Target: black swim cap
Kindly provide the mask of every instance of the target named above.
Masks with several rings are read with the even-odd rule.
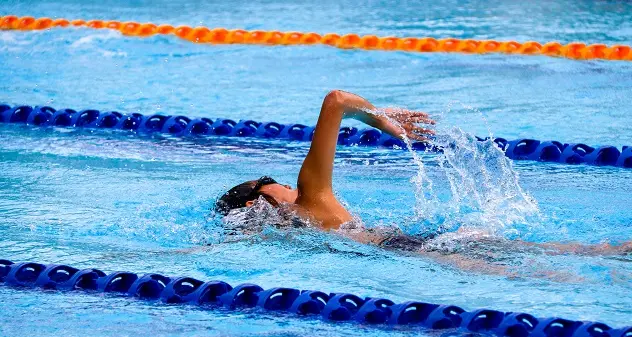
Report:
[[[233,209],[245,207],[247,202],[256,199],[260,196],[262,196],[269,202],[274,205],[278,203],[271,197],[261,193],[259,193],[260,188],[266,185],[278,183],[275,180],[267,176],[265,176],[253,181],[247,181],[232,188],[220,197],[215,204],[215,211],[223,215],[226,215]]]

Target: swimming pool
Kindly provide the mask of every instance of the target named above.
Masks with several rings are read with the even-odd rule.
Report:
[[[245,242],[221,243],[219,220],[208,216],[214,197],[235,183],[268,174],[283,182],[293,183],[307,144],[240,139],[201,141],[60,129],[35,129],[0,124],[0,225],[2,257],[116,270],[149,271],[228,281],[232,284],[248,281],[267,287],[279,285],[384,297],[399,301],[413,299],[460,305],[469,309],[481,307],[604,322],[616,326],[630,325],[632,272],[629,257],[552,256],[528,250],[490,249],[470,244],[463,247],[446,235],[447,247],[512,270],[511,278],[491,270],[464,270],[432,258],[385,251],[317,232],[267,230],[264,238],[256,236]],[[470,134],[547,139],[591,144],[632,145],[632,126],[624,122],[632,108],[627,104],[632,68],[625,62],[582,62],[534,57],[386,53],[300,47],[201,46],[166,37],[126,38],[114,32],[77,29],[36,32],[0,32],[0,53],[3,99],[8,104],[46,104],[63,107],[295,122],[314,124],[322,98],[329,89],[340,88],[359,93],[379,105],[398,105],[430,111],[441,118],[442,131],[455,137],[461,134],[450,126],[458,126]],[[632,239],[631,171],[614,168],[513,162],[524,195],[503,204],[477,203],[474,194],[495,201],[520,190],[506,178],[502,187],[480,186],[443,206],[419,202],[436,197],[447,202],[451,197],[447,177],[436,156],[427,156],[423,176],[433,182],[434,192],[421,198],[410,179],[420,172],[408,152],[358,148],[340,148],[334,180],[338,193],[368,225],[395,224],[411,232],[436,224],[491,230],[498,236],[532,242],[620,242]],[[539,5],[504,2],[444,2],[440,4],[356,3],[208,3],[200,1],[183,5],[162,1],[92,3],[31,1],[3,3],[0,14],[114,19],[231,27],[408,36],[444,36],[547,41],[556,40],[631,44],[630,3],[557,1]],[[1,313],[7,323],[0,326],[1,335],[14,335],[27,329],[40,334],[55,333],[113,335],[147,334],[234,335],[359,335],[418,335],[419,329],[386,330],[247,312],[208,311],[146,303],[127,299],[0,288]],[[177,251],[216,242],[211,249],[188,254]],[[466,167],[467,177],[475,177],[481,166]],[[433,222],[414,218],[421,209]]]

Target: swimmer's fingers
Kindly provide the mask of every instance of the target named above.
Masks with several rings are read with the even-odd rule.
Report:
[[[424,118],[429,118],[429,114],[425,112],[417,111],[410,111],[406,110],[406,111],[411,118],[421,117]]]
[[[417,111],[413,111],[405,109],[395,108],[386,108],[382,110],[388,115],[388,116],[403,120],[411,118],[428,118],[429,120],[429,114],[425,112]]]
[[[434,135],[437,133],[433,130],[424,128],[417,126],[413,126],[409,129],[414,133],[420,135]]]
[[[408,134],[407,132],[407,137],[412,141],[422,142],[425,143],[430,144],[431,140],[429,138],[410,132]]]
[[[436,123],[435,121],[427,117],[423,117],[419,116],[421,117],[411,117],[407,120],[410,122],[415,123],[420,123],[432,125],[435,125]]]

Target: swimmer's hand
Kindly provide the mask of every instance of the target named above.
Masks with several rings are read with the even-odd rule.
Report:
[[[397,108],[384,108],[374,110],[375,116],[377,120],[377,128],[395,137],[403,140],[406,138],[415,141],[429,142],[430,140],[427,136],[436,134],[433,130],[420,126],[421,124],[430,125],[435,125],[435,121],[431,119],[427,113]]]

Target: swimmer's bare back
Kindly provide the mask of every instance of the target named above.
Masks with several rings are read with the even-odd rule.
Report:
[[[419,141],[428,141],[427,135],[435,134],[432,130],[419,126],[419,124],[436,124],[426,113],[392,108],[378,109],[365,99],[357,95],[339,90],[333,90],[324,99],[309,151],[302,165],[298,178],[297,186],[299,195],[296,201],[299,213],[303,216],[309,217],[322,224],[323,228],[327,230],[336,229],[342,224],[352,220],[351,214],[342,206],[333,193],[332,182],[333,167],[341,121],[345,118],[353,118],[398,138]]]

